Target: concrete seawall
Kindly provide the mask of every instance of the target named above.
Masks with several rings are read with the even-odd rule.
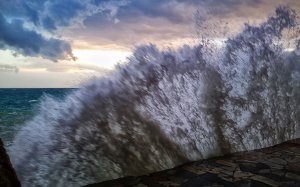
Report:
[[[209,187],[227,187],[242,186],[265,187],[269,186],[276,187],[300,187],[300,139],[286,142],[272,147],[246,152],[240,152],[221,157],[189,163],[183,165],[175,168],[148,175],[136,177],[127,177],[95,184],[88,185],[87,187],[180,187],[198,187],[202,186]]]
[[[228,155],[221,157],[189,163],[183,165],[172,169],[159,172],[148,175],[133,177],[127,177],[95,184],[88,185],[85,187],[180,187],[199,187],[203,186],[208,187],[227,187],[241,186],[266,187],[270,186],[275,187],[300,187],[300,139],[286,142],[272,147],[246,152],[241,152]],[[11,164],[1,139],[0,140],[0,187],[21,187],[20,183]]]

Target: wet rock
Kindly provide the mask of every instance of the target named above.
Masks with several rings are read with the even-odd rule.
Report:
[[[95,187],[107,187],[112,186],[117,187],[131,187],[139,185],[144,185],[148,187],[174,187],[178,186],[183,187],[196,187],[205,186],[209,187],[218,186],[231,187],[229,186],[270,187],[300,187],[300,165],[299,161],[300,143],[300,139],[284,143],[268,148],[253,151],[236,153],[222,157],[190,163],[174,168],[173,169],[138,177],[140,180],[135,179],[134,181],[139,181],[139,184],[129,185],[128,178],[119,179],[108,182],[104,182],[97,184],[89,185]]]
[[[19,181],[14,170],[12,166],[8,155],[7,154],[2,141],[0,137],[0,186],[3,187],[19,187],[21,186]]]
[[[284,160],[279,158],[272,158],[268,160],[268,161],[281,165],[286,165],[287,163],[288,162]],[[275,154],[274,156],[276,156]]]
[[[260,182],[265,184],[269,186],[275,187],[279,186],[279,183],[273,180],[266,177],[261,176],[257,175],[254,175],[256,176],[251,177],[252,180]]]
[[[300,175],[299,175],[292,173],[288,172],[288,174],[287,172],[285,176],[288,178],[290,178],[299,182],[300,184]]]
[[[234,177],[236,180],[240,180],[244,178],[248,178],[253,176],[253,174],[249,172],[236,171],[235,173],[234,171]]]

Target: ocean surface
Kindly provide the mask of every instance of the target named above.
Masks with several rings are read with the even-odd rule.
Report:
[[[4,142],[6,146],[12,145],[11,144],[15,135],[18,131],[22,125],[24,125],[26,121],[30,120],[39,109],[39,103],[42,98],[48,96],[53,97],[58,99],[62,99],[69,93],[75,89],[67,88],[58,88],[60,89],[52,88],[35,88],[33,89],[24,88],[20,89],[0,89],[0,136]]]

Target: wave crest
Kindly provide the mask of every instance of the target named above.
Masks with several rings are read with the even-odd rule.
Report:
[[[278,7],[274,15],[258,27],[246,25],[244,30],[235,37],[227,40],[224,47],[215,49],[209,53],[206,44],[200,44],[195,47],[185,46],[176,51],[160,51],[153,45],[138,47],[126,65],[120,65],[112,75],[86,83],[78,90],[69,95],[63,102],[49,98],[44,100],[41,104],[39,113],[19,132],[10,150],[13,164],[24,186],[77,186],[129,175],[139,175],[172,167],[185,162],[238,151],[255,149],[273,145],[289,139],[300,138],[300,94],[300,69],[297,42],[295,40],[295,49],[291,52],[284,51],[283,32],[297,27],[295,11],[285,7]]]

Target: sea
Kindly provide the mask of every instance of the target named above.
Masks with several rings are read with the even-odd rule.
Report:
[[[26,122],[32,118],[39,108],[39,104],[42,99],[47,96],[53,97],[58,99],[62,99],[69,93],[75,89],[71,88],[20,88],[16,89],[8,88],[6,89],[0,89],[0,137],[4,142],[5,146],[8,147],[12,144],[14,137],[18,131]]]

